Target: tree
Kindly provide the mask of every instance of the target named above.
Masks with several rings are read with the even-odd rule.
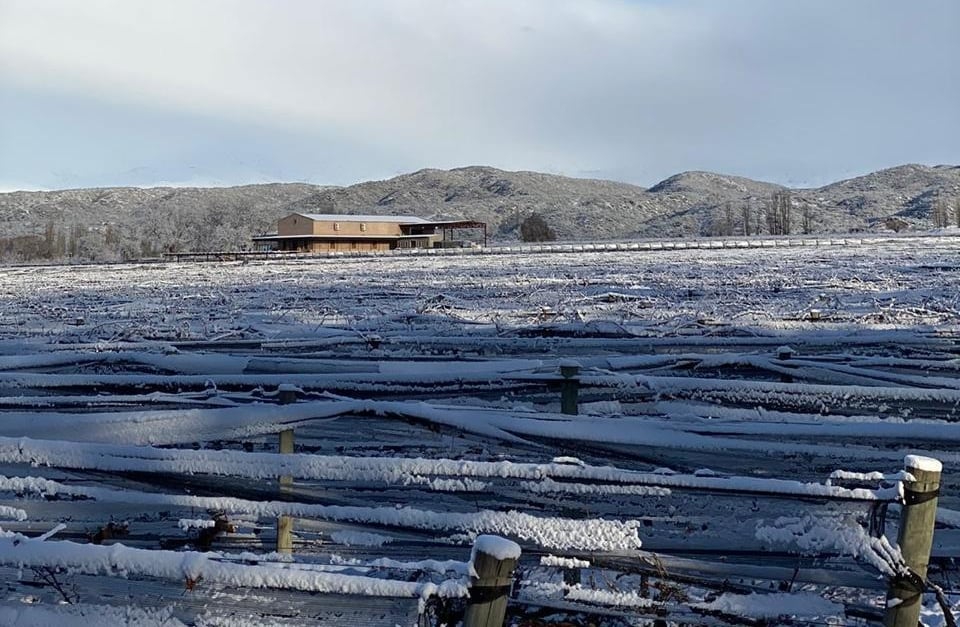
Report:
[[[790,192],[786,190],[780,190],[774,193],[767,205],[766,215],[768,232],[772,235],[784,235],[791,233],[792,221],[792,200]]]
[[[751,208],[748,201],[741,209],[742,217],[742,223],[743,235],[747,236],[751,235]]]
[[[51,221],[47,223],[45,230],[44,239],[41,252],[41,256],[47,259],[53,259],[57,257],[56,242],[56,232],[54,223]]]
[[[521,240],[525,242],[529,242],[552,241],[556,239],[555,233],[549,226],[544,218],[539,213],[533,213],[522,221],[520,225],[520,230]]]
[[[732,203],[728,202],[724,203],[722,213],[718,210],[713,220],[711,227],[712,236],[729,236],[734,234],[734,217]]]
[[[807,203],[802,204],[801,224],[801,228],[804,234],[810,234],[813,230],[813,213],[811,205]]]
[[[946,202],[942,198],[938,198],[934,204],[931,213],[932,222],[935,228],[946,228],[949,224],[949,213]]]
[[[723,235],[733,235],[734,229],[734,215],[732,202],[728,201],[724,204],[723,223],[723,228],[724,232]]]
[[[960,196],[954,200],[954,221],[956,226],[960,229]]]
[[[909,228],[910,224],[905,220],[901,218],[895,216],[891,216],[885,220],[884,225],[889,229],[894,231],[898,233],[905,230]]]

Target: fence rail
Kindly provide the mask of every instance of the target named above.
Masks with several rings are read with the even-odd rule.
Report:
[[[788,247],[817,247],[860,246],[867,242],[874,244],[897,244],[910,239],[924,239],[947,240],[956,236],[937,234],[911,234],[900,236],[878,235],[789,236],[783,237],[772,236],[741,238],[705,238],[618,242],[580,242],[455,248],[397,249],[382,251],[327,251],[310,253],[293,251],[192,251],[164,253],[163,259],[173,261],[224,261],[342,258],[364,258],[406,256],[458,256],[516,254],[614,252],[639,251],[643,252],[689,250],[744,249]]]
[[[238,582],[274,581],[283,588],[254,588],[304,616],[316,610],[308,591],[344,595],[329,606],[357,605],[352,578],[325,589],[328,574],[365,578],[408,586],[376,610],[434,625],[462,617],[471,591],[465,552],[479,534],[499,535],[523,547],[507,612],[519,615],[535,606],[596,616],[649,616],[703,624],[744,623],[745,617],[726,615],[709,602],[726,594],[775,594],[794,585],[856,589],[861,596],[838,606],[848,620],[880,619],[884,610],[867,601],[891,580],[904,602],[926,584],[919,565],[898,561],[884,531],[909,528],[910,506],[930,504],[902,499],[918,478],[911,467],[897,468],[903,452],[930,445],[930,455],[956,464],[960,434],[953,420],[958,397],[955,338],[926,336],[876,355],[877,336],[856,338],[864,352],[850,355],[825,342],[795,345],[789,352],[766,337],[739,354],[718,337],[713,351],[694,342],[640,355],[633,347],[600,351],[591,337],[548,344],[579,346],[576,358],[538,358],[528,353],[484,359],[411,358],[411,343],[384,336],[370,357],[352,348],[367,345],[358,335],[345,357],[301,357],[284,342],[195,354],[209,345],[94,353],[77,349],[0,357],[0,384],[9,393],[0,400],[0,516],[7,540],[45,552],[15,583],[26,591],[30,573],[70,579],[52,563],[57,553],[82,572],[118,573],[131,562],[131,595],[162,588],[173,603],[194,604],[204,595],[250,595]],[[958,524],[956,489],[948,472],[937,508],[943,526]],[[956,553],[942,545],[935,552],[933,579]],[[166,579],[135,570],[140,564],[165,564]],[[41,542],[36,538],[67,517],[69,526]],[[75,575],[76,582],[99,591],[95,575]],[[515,346],[516,337],[490,338],[490,347]],[[433,585],[458,594],[418,594]],[[503,581],[476,586],[506,590]],[[424,341],[423,354],[440,345]],[[709,470],[721,458],[724,472]]]
[[[418,599],[421,612],[435,596],[446,613],[462,611],[453,599],[471,598],[489,604],[488,594],[473,593],[465,580],[403,580],[337,573],[339,566],[309,560],[313,542],[298,535],[316,536],[314,520],[334,527],[327,535],[349,545],[351,537],[376,545],[379,533],[412,534],[420,540],[400,544],[423,552],[406,567],[422,571],[472,572],[465,563],[432,564],[427,560],[451,548],[427,539],[437,532],[497,533],[515,539],[531,557],[521,564],[514,607],[558,602],[541,596],[537,573],[575,571],[577,579],[592,570],[622,566],[628,554],[644,562],[625,571],[721,589],[733,572],[750,572],[750,558],[764,555],[765,566],[752,573],[758,578],[786,573],[797,559],[781,549],[737,551],[714,541],[715,555],[737,562],[718,569],[707,548],[686,547],[699,558],[683,560],[640,550],[644,527],[620,502],[618,518],[566,518],[525,513],[522,507],[540,509],[536,489],[516,496],[519,484],[572,488],[570,493],[662,497],[685,492],[696,502],[704,498],[752,499],[759,495],[778,501],[801,499],[817,520],[850,516],[869,524],[857,540],[881,555],[884,523],[873,520],[890,504],[903,502],[901,481],[913,481],[918,468],[935,463],[910,456],[904,472],[890,474],[837,472],[825,483],[817,484],[767,478],[645,473],[608,467],[589,467],[572,458],[534,464],[413,458],[355,458],[295,453],[291,435],[277,453],[197,450],[6,439],[0,440],[0,463],[101,472],[149,484],[184,490],[183,494],[71,485],[37,477],[4,477],[0,490],[23,495],[10,507],[23,507],[18,518],[32,520],[30,494],[93,500],[105,514],[124,504],[172,513],[185,510],[215,512],[210,520],[179,520],[181,544],[214,548],[232,547],[234,557],[192,552],[79,545],[45,537],[30,539],[18,534],[1,539],[0,560],[34,569],[67,568],[90,574],[124,574],[151,578],[182,579],[188,591],[208,586],[263,587],[329,594],[365,594]],[[489,494],[509,508],[450,514],[410,508],[310,504],[319,489],[327,501],[358,493],[418,493],[426,489],[439,494]],[[261,481],[260,493],[278,500],[192,496],[219,484],[219,492],[232,493],[233,483],[222,484],[217,476]],[[557,584],[568,606],[603,610],[602,595],[582,595],[580,583]],[[932,537],[932,517],[910,517],[908,498],[901,516],[901,545],[914,533]],[[269,536],[262,526],[264,519],[275,521],[276,551],[296,554],[298,562],[278,562],[275,557],[256,558],[249,549],[268,549]],[[694,609],[681,602],[638,601],[644,612],[681,616]],[[172,530],[157,519],[141,543],[172,542]],[[806,559],[836,558],[851,548],[843,544],[803,553]],[[484,583],[482,572],[474,585],[507,593],[506,574],[489,575],[498,583]],[[244,542],[243,525],[261,526],[256,543]],[[404,567],[400,559],[367,560],[375,568]],[[886,482],[885,488],[842,487],[841,482]],[[485,627],[503,622],[467,609],[467,617],[483,615],[485,622],[466,623]],[[833,580],[850,586],[857,581],[839,571]],[[795,567],[793,580],[817,578]],[[137,522],[132,522],[114,541],[136,532]],[[898,587],[890,593],[905,595],[902,579],[894,578]],[[770,564],[778,559],[783,564],[778,573]],[[183,529],[200,531],[183,539]],[[353,571],[367,568],[353,561]],[[668,576],[664,563],[678,574]],[[100,519],[103,531],[111,522]]]

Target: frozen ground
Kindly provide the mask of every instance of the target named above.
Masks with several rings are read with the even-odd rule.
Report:
[[[946,464],[933,576],[950,591],[958,545],[960,452],[959,239],[931,236],[849,246],[480,256],[404,257],[277,262],[0,268],[0,528],[34,537],[63,522],[68,526],[44,541],[0,536],[0,555],[11,572],[0,619],[41,623],[54,613],[67,622],[81,607],[111,623],[199,624],[297,624],[364,606],[349,594],[374,595],[386,622],[439,622],[465,592],[471,541],[479,534],[499,534],[518,541],[524,550],[514,616],[543,621],[550,616],[609,624],[643,624],[658,612],[680,625],[781,619],[796,624],[851,624],[877,617],[892,554],[881,536],[896,537],[896,484],[905,454],[930,454]],[[580,365],[580,416],[560,414],[559,366]],[[295,518],[294,560],[272,553],[277,515]],[[277,454],[276,432],[295,427],[298,456]],[[299,402],[279,405],[278,387],[296,390]],[[341,618],[342,624],[376,624],[371,616]],[[278,491],[276,479],[293,476],[293,487]]]
[[[56,342],[131,339],[183,340],[194,339],[310,337],[327,328],[383,333],[500,333],[544,322],[559,324],[596,324],[610,330],[669,333],[703,320],[776,329],[809,329],[809,312],[817,309],[830,327],[889,329],[898,325],[948,325],[955,322],[958,309],[956,244],[954,238],[901,238],[877,244],[819,247],[448,257],[339,258],[314,261],[132,265],[16,268],[3,270],[0,337],[19,338],[49,335]]]

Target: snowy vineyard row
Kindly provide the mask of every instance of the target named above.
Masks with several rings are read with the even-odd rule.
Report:
[[[466,552],[478,534],[510,536],[524,547],[512,615],[535,621],[538,606],[575,620],[630,626],[664,613],[679,624],[770,622],[852,624],[879,616],[886,580],[896,565],[895,533],[904,454],[927,453],[945,463],[933,565],[936,580],[947,583],[960,550],[960,421],[956,239],[893,239],[850,246],[602,252],[420,257],[0,270],[0,519],[13,582],[0,606],[0,622],[27,597],[38,601],[27,613],[68,612],[52,605],[74,586],[89,617],[165,598],[170,608],[150,619],[198,624],[297,623],[322,614],[333,624],[376,624],[448,622],[468,586]],[[559,368],[578,363],[579,415],[560,414]],[[385,607],[349,595],[375,589],[410,600]],[[279,517],[292,524],[293,557],[277,554]],[[281,453],[276,433],[294,430],[297,454]],[[298,391],[298,403],[277,404],[279,388]],[[305,590],[346,593],[343,598],[303,595]],[[89,604],[101,592],[114,609]]]
[[[693,605],[652,602],[655,596],[585,596],[575,584],[545,584],[561,570],[536,564],[521,606],[561,599],[584,612],[629,606],[641,614],[658,609],[680,617],[719,599],[705,582],[730,579],[743,564],[705,575],[703,562],[681,563],[671,557],[676,551],[759,556],[800,547],[805,560],[845,555],[882,567],[882,525],[875,517],[898,498],[898,474],[833,472],[826,482],[783,480],[702,469],[687,473],[661,468],[653,472],[588,463],[562,455],[547,463],[421,457],[275,453],[269,436],[294,427],[305,450],[348,442],[346,433],[361,440],[392,425],[406,425],[390,444],[412,448],[425,431],[439,430],[439,440],[464,434],[511,457],[541,459],[560,442],[598,447],[587,459],[629,458],[619,448],[698,455],[727,453],[809,455],[861,468],[864,461],[895,469],[900,450],[782,441],[810,435],[875,441],[929,438],[940,445],[960,440],[951,423],[759,412],[681,400],[683,391],[733,388],[744,394],[764,389],[851,400],[856,395],[886,402],[922,400],[956,406],[956,392],[919,386],[910,373],[940,367],[948,384],[954,365],[927,354],[920,363],[904,357],[844,359],[842,371],[875,384],[855,386],[766,381],[690,376],[712,370],[749,367],[776,379],[789,366],[791,376],[802,380],[809,365],[795,355],[691,353],[587,358],[581,380],[583,392],[604,395],[609,399],[584,402],[585,416],[567,416],[550,412],[556,394],[515,396],[509,404],[466,405],[455,398],[514,380],[537,385],[557,364],[532,358],[469,362],[361,361],[236,354],[169,354],[141,351],[87,354],[68,350],[4,357],[5,385],[31,394],[6,397],[0,449],[0,464],[112,475],[156,485],[162,491],[72,485],[36,474],[4,477],[0,490],[26,498],[4,504],[8,529],[25,531],[56,519],[42,503],[52,498],[69,502],[70,518],[85,525],[77,540],[135,512],[146,520],[126,523],[124,542],[195,544],[197,528],[209,528],[215,518],[193,521],[199,511],[225,516],[234,530],[218,539],[234,553],[270,551],[276,516],[294,516],[298,532],[297,553],[315,570],[331,557],[316,558],[317,547],[343,542],[371,546],[355,558],[368,563],[402,545],[392,534],[417,534],[404,545],[406,553],[389,558],[398,563],[439,555],[481,533],[498,533],[520,541],[531,559],[556,555],[590,564],[576,572],[611,569],[623,576],[636,570],[616,561],[629,552],[694,579],[703,595]],[[835,615],[863,613],[884,585],[877,575],[856,574],[842,558],[834,557],[832,580],[862,591],[855,602],[831,607]],[[813,585],[824,577],[789,558],[771,570],[769,557],[751,581],[776,579],[794,563],[798,585]],[[298,382],[304,401],[280,406],[269,390],[280,380]],[[352,379],[356,390],[395,399],[331,397],[328,388]],[[404,401],[411,385],[419,393],[433,389],[445,402]],[[285,475],[295,479],[295,492],[277,501],[276,479]],[[75,571],[132,573],[129,568],[64,564]],[[131,389],[171,391],[121,395],[103,394],[119,382]],[[896,366],[900,388],[876,384],[890,366]],[[361,494],[389,500],[385,507],[353,505]],[[298,364],[299,375],[274,375],[279,363]],[[205,578],[209,585],[228,585],[218,567]],[[577,516],[543,516],[560,502]],[[523,398],[545,405],[540,409],[508,407]],[[209,490],[225,494],[247,492],[247,498],[192,495]],[[826,355],[817,356],[817,372],[837,361]],[[64,371],[91,368],[120,372],[75,374]],[[668,368],[687,376],[645,375]],[[166,408],[128,410],[130,405],[158,404]],[[330,431],[331,420],[349,425],[340,433]],[[942,521],[951,525],[958,515],[944,509]],[[317,493],[339,504],[310,503]],[[215,477],[244,478],[243,484],[223,483]],[[641,402],[630,405],[637,389],[646,390]],[[451,512],[432,508],[439,497]],[[207,371],[205,378],[181,373],[193,370]],[[419,583],[443,584],[434,574]],[[316,590],[336,591],[325,579]],[[809,503],[784,506],[797,496]],[[949,463],[957,453],[938,451]],[[200,441],[200,451],[181,448]],[[753,582],[739,592],[758,592]],[[743,525],[757,530],[744,538]],[[166,374],[136,372],[158,368]],[[320,520],[326,531],[310,528]]]

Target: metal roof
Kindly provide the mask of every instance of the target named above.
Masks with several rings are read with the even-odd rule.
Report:
[[[349,222],[385,222],[403,224],[431,224],[431,221],[415,216],[377,215],[334,214],[319,214],[301,213],[297,212],[296,214],[314,221]]]

